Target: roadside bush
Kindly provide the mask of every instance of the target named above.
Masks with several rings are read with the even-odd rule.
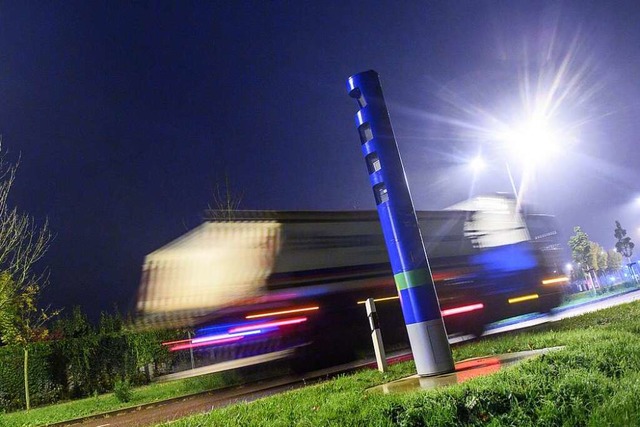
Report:
[[[167,351],[166,347],[161,345],[162,340],[174,339],[180,331],[136,331],[128,330],[112,331],[120,323],[110,322],[110,328],[102,327],[103,332],[86,327],[78,331],[73,324],[63,324],[73,337],[65,338],[61,336],[65,331],[54,331],[52,335],[59,339],[32,344],[29,348],[29,380],[32,405],[41,405],[53,403],[63,399],[74,399],[114,391],[116,378],[127,378],[128,386],[148,384],[160,365],[170,366],[175,355]],[[0,412],[21,409],[24,405],[23,350],[18,346],[1,346],[0,351]]]
[[[133,392],[131,384],[127,378],[122,380],[116,380],[114,384],[114,393],[116,398],[121,402],[125,403],[131,401],[133,396]]]

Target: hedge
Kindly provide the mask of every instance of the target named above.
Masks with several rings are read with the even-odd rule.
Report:
[[[80,337],[63,339],[34,343],[29,346],[29,383],[32,406],[53,403],[63,399],[79,398],[112,391],[116,381],[126,379],[137,385],[148,383],[154,373],[170,368],[175,359],[161,344],[162,340],[175,338],[177,331],[153,331],[135,332],[123,330],[119,332],[101,333],[92,332]],[[0,351],[0,412],[24,408],[23,349],[18,346],[1,346]]]
[[[62,385],[54,379],[52,365],[52,347],[47,343],[37,343],[29,346],[29,382],[31,401],[33,405],[48,403],[58,400],[61,395]],[[23,348],[18,346],[0,347],[0,410],[16,409],[24,406]]]

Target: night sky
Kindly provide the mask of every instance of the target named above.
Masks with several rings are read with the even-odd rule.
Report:
[[[79,304],[92,313],[118,306],[124,311],[132,307],[144,256],[198,224],[217,184],[228,178],[234,192],[243,194],[241,208],[286,210],[375,209],[354,121],[356,103],[346,95],[346,77],[370,69],[378,70],[417,209],[439,209],[476,194],[511,190],[505,163],[509,164],[516,183],[527,182],[522,198],[558,218],[564,243],[576,224],[607,249],[614,247],[613,224],[617,218],[640,245],[638,146],[640,98],[640,2],[452,1],[376,2],[334,1],[99,2],[95,1],[35,2],[0,2],[0,132],[4,148],[14,160],[21,154],[21,163],[11,202],[41,220],[47,217],[56,236],[44,264],[50,267],[50,283],[44,301],[67,307]],[[494,131],[522,120],[543,102],[547,119],[563,137],[558,150],[531,166],[512,156]],[[475,176],[467,163],[481,151],[489,167]]]

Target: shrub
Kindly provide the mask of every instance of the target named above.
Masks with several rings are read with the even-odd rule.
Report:
[[[160,342],[182,338],[185,331],[177,330],[143,331],[125,326],[119,315],[102,314],[99,328],[92,327],[80,309],[76,308],[69,318],[57,319],[50,334],[51,340],[29,344],[29,380],[31,400],[34,405],[44,405],[67,399],[79,398],[114,391],[114,378],[128,378],[129,386],[149,384],[152,377],[165,369],[169,370],[181,355],[169,352]],[[24,407],[23,348],[15,345],[0,346],[0,413],[19,409]]]
[[[127,378],[122,380],[117,380],[114,384],[114,393],[116,398],[121,402],[130,402],[133,396],[133,392],[131,384]]]

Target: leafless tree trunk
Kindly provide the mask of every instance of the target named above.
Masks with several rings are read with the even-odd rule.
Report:
[[[41,289],[47,278],[45,273],[34,274],[34,266],[42,257],[48,249],[52,236],[47,220],[40,227],[32,216],[19,212],[16,207],[10,208],[8,201],[9,194],[15,180],[16,173],[19,163],[12,164],[7,161],[5,153],[0,153],[0,270],[10,272],[18,291],[23,290],[29,285],[37,283]],[[7,304],[6,298],[0,298],[0,312],[3,308],[3,304]],[[0,292],[8,290],[0,289]]]
[[[217,219],[225,219],[229,220],[233,218],[234,214],[238,209],[243,197],[243,193],[236,193],[231,190],[228,176],[225,172],[224,185],[217,184],[214,190],[212,203],[208,207],[208,212],[211,217]]]

